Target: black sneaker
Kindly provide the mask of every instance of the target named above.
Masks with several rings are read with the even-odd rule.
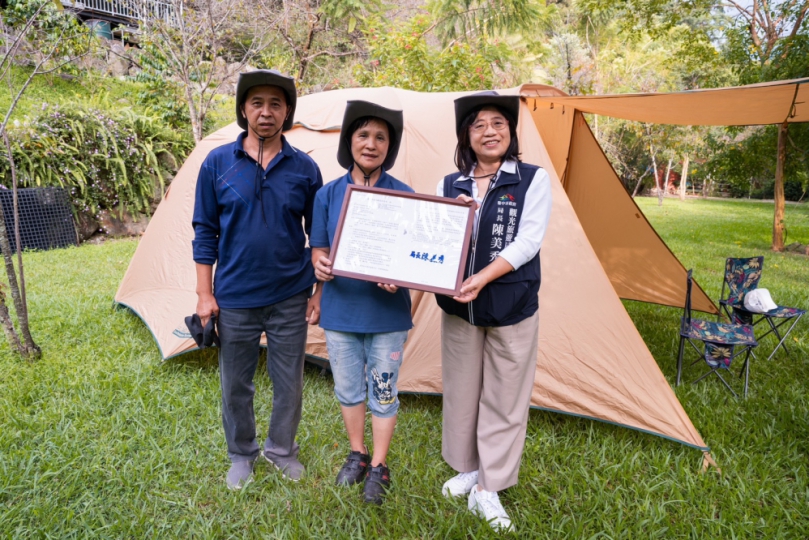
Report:
[[[336,484],[348,486],[360,483],[365,476],[371,459],[369,454],[358,451],[351,451],[337,476]]]
[[[365,480],[364,489],[364,502],[380,505],[383,503],[386,492],[390,485],[390,474],[389,469],[385,466],[381,464],[375,467],[371,467]]]

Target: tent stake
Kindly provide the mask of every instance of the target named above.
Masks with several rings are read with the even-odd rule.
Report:
[[[716,463],[708,451],[703,451],[703,459],[702,468],[701,472],[704,473],[708,470],[709,466],[714,466],[721,476],[721,470]]]

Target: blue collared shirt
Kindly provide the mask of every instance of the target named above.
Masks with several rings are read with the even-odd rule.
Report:
[[[335,276],[333,280],[325,283],[321,303],[320,326],[327,330],[361,333],[376,333],[408,330],[412,327],[410,294],[408,289],[400,288],[393,295],[378,287],[376,283]],[[354,183],[349,174],[329,183],[317,193],[315,204],[312,229],[309,239],[312,247],[328,248],[332,246],[347,186]],[[413,189],[383,171],[374,187],[404,191],[413,193]]]
[[[220,307],[233,309],[262,307],[282,301],[312,286],[315,279],[305,235],[311,228],[313,207],[316,193],[323,184],[319,168],[308,155],[295,149],[282,137],[282,149],[268,165],[260,178],[264,211],[261,207],[256,184],[258,163],[244,151],[243,143],[247,134],[243,131],[234,142],[219,147],[210,152],[200,169],[196,189],[196,197],[192,224],[195,231],[192,247],[195,262],[208,265],[217,264],[214,279],[214,295]]]

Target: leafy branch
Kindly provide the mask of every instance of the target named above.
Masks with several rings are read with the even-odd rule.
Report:
[[[432,31],[434,27],[445,40],[484,35],[493,35],[519,32],[530,29],[543,19],[543,11],[535,0],[432,0],[427,6],[436,21],[425,32]]]

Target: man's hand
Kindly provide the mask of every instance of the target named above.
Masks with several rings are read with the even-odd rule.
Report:
[[[196,313],[200,318],[202,326],[205,327],[212,314],[218,317],[219,313],[219,307],[213,295],[209,293],[207,294],[202,294],[198,295],[198,301],[196,309]]]
[[[313,297],[309,299],[307,306],[307,313],[306,320],[309,325],[315,325],[319,323],[320,317],[320,299],[313,296]]]
[[[306,314],[306,320],[309,325],[315,325],[319,323],[320,317],[320,306],[322,294],[322,283],[317,283],[316,286],[315,292],[312,297],[308,300]]]
[[[378,283],[378,286],[387,292],[392,293],[394,293],[398,291],[398,286],[395,285]]]

